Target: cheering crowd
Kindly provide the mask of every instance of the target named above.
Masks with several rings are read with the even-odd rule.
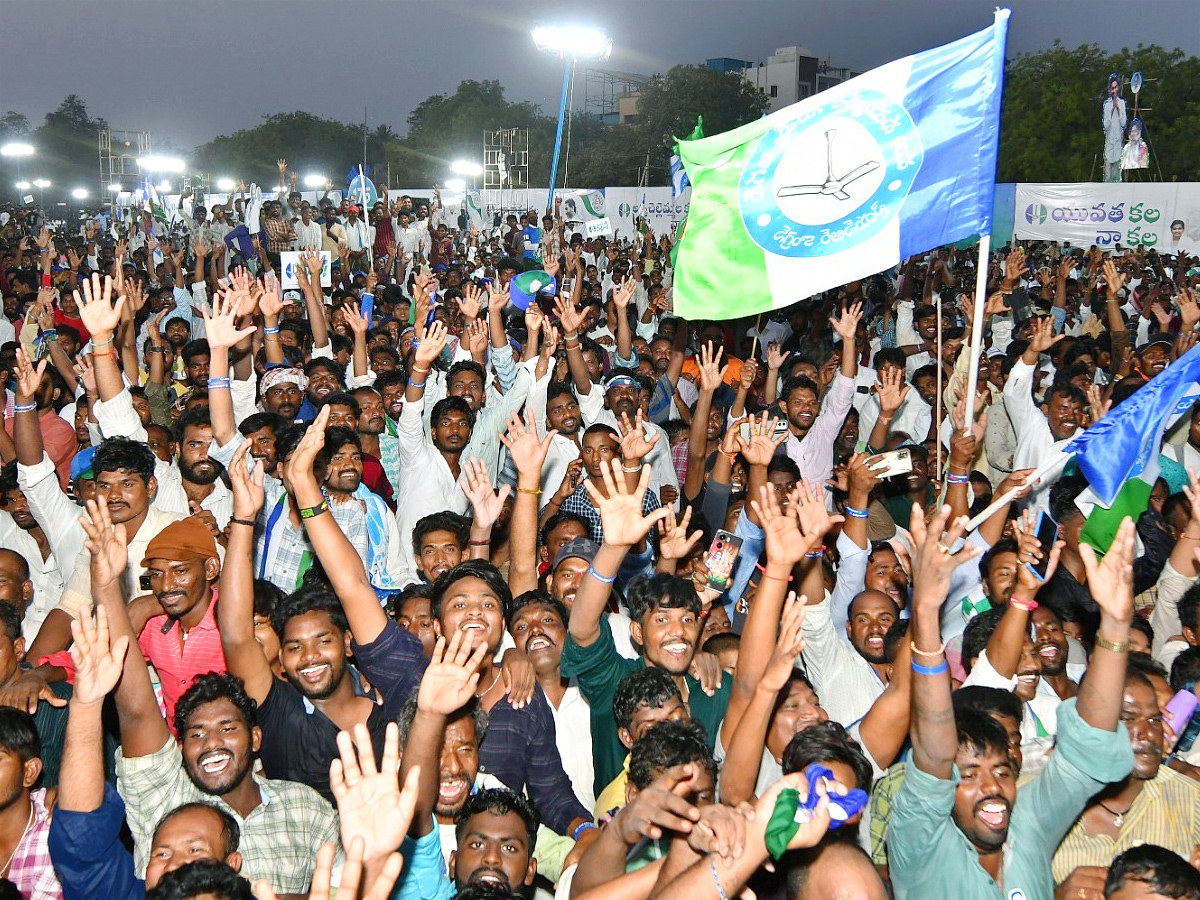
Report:
[[[977,251],[942,248],[872,277],[743,321],[687,321],[673,312],[671,240],[648,232],[584,240],[578,224],[532,210],[479,230],[431,198],[383,196],[369,211],[329,193],[314,206],[292,190],[280,159],[281,200],[190,198],[173,225],[146,214],[45,227],[31,209],[7,208],[0,231],[0,375],[7,391],[0,460],[0,897],[82,900],[282,897],[462,900],[728,900],[742,893],[791,900],[1200,898],[1200,714],[1200,406],[1184,414],[1162,445],[1151,483],[1108,511],[1061,449],[1197,344],[1197,259],[1136,249],[1084,250],[1043,243],[1006,247],[991,258],[976,396],[967,397]],[[283,254],[297,251],[296,288],[284,289]]]

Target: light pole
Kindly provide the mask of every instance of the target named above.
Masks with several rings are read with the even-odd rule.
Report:
[[[564,120],[568,114],[567,103],[574,65],[577,60],[594,58],[605,59],[611,54],[612,40],[603,31],[585,27],[559,26],[544,26],[533,29],[532,36],[538,49],[560,55],[565,61],[562,93],[558,118],[547,205],[547,214],[553,210]]]
[[[33,185],[39,188],[39,207],[44,210],[44,192],[45,188],[51,186],[51,181],[44,179],[34,179]]]
[[[31,145],[17,142],[11,142],[0,146],[0,155],[16,159],[17,171],[17,180],[22,181],[21,167],[23,158],[33,155],[36,149]]]

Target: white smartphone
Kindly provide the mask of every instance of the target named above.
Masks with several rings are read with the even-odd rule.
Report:
[[[885,480],[900,475],[905,475],[912,471],[912,462],[910,450],[902,448],[880,454],[869,461],[869,465],[879,478]]]

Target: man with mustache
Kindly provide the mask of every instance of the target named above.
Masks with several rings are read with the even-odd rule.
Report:
[[[123,672],[115,696],[123,745],[118,757],[118,788],[127,805],[127,817],[135,839],[135,863],[139,872],[146,871],[152,833],[163,815],[183,803],[208,800],[235,817],[242,829],[241,851],[246,872],[253,877],[268,877],[285,892],[307,890],[316,850],[324,840],[337,840],[337,818],[315,791],[301,785],[255,777],[252,770],[262,737],[254,702],[238,679],[215,672],[200,676],[178,700],[174,722],[179,738],[173,737],[161,715],[141,652],[125,653]],[[115,528],[106,508],[90,508],[92,520],[85,525],[91,556],[90,572],[95,601],[104,609],[114,640],[135,638],[121,593],[120,579],[129,559],[122,529]]]
[[[1000,884],[1006,897],[1049,897],[1055,892],[1050,860],[1054,847],[1095,793],[1109,783],[1123,779],[1133,766],[1126,733],[1120,721],[1130,625],[1133,614],[1132,567],[1135,530],[1127,517],[1100,565],[1089,549],[1084,551],[1089,583],[1103,613],[1096,648],[1078,697],[1061,704],[1058,717],[1059,740],[1046,768],[1018,793],[1016,768],[1005,729],[988,716],[963,715],[956,723],[951,695],[951,681],[940,639],[939,617],[953,570],[979,552],[968,543],[956,553],[948,551],[965,531],[965,516],[946,531],[951,510],[946,506],[927,524],[916,508],[911,521],[915,583],[912,625],[911,760],[891,811],[888,842],[890,871],[897,899],[948,896],[970,900],[994,900]]]
[[[1131,668],[1126,674],[1121,703],[1121,720],[1128,730],[1134,759],[1132,771],[1124,780],[1108,785],[1092,799],[1058,848],[1052,864],[1056,883],[1071,883],[1108,864],[1114,855],[1141,844],[1154,844],[1171,850],[1185,859],[1193,859],[1200,845],[1200,783],[1163,764],[1168,748],[1164,738],[1163,715],[1151,680],[1144,674]]]

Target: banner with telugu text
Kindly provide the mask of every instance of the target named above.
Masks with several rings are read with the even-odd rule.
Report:
[[[1017,239],[1055,240],[1083,247],[1097,246],[1108,249],[1118,245],[1152,247],[1162,253],[1175,253],[1181,249],[1191,254],[1200,253],[1200,182],[1179,183],[1139,183],[1117,184],[1093,183],[1017,183],[1015,196],[1014,231]]]

